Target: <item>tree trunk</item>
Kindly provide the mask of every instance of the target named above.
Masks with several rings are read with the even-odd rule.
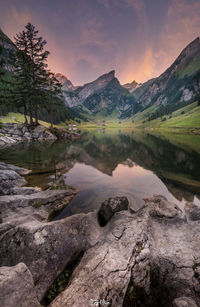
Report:
[[[29,105],[30,121],[30,125],[32,126],[33,124],[33,120],[32,107],[31,102]]]
[[[38,108],[36,104],[35,111],[35,126],[39,125],[38,118]]]
[[[28,124],[27,113],[27,109],[25,104],[24,107],[24,117],[25,121],[24,124],[27,125]]]
[[[50,129],[54,128],[53,127],[53,110],[51,106],[50,115],[50,124],[51,122]]]

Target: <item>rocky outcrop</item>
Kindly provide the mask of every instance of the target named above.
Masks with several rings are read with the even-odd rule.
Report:
[[[32,276],[26,265],[22,263],[20,263],[13,267],[0,267],[0,297],[1,307],[11,307],[15,306],[26,307],[37,307],[41,306],[37,299],[36,294],[34,283]]]
[[[35,126],[29,126],[22,124],[4,124],[0,131],[0,147],[7,145],[12,145],[20,142],[43,141],[48,141],[53,142],[57,140],[58,139],[62,139],[71,141],[81,136],[77,133],[73,132],[68,132],[67,130],[54,128],[53,129],[49,129],[41,125]]]
[[[79,264],[75,269],[65,290],[51,303],[51,307],[74,306],[89,306],[94,303],[98,304],[102,303],[120,307],[139,306],[186,306],[190,303],[194,306],[200,306],[200,239],[199,235],[200,227],[200,221],[191,219],[188,214],[194,205],[188,204],[184,214],[175,204],[169,202],[162,196],[156,196],[145,200],[146,204],[144,208],[135,213],[125,210],[115,213],[105,227],[100,227],[97,218],[97,212],[75,215],[56,222],[44,223],[40,221],[25,222],[5,232],[0,238],[0,266],[13,266],[20,262],[25,263],[33,277],[38,300],[41,301],[47,290],[55,279],[80,252],[85,252]]]

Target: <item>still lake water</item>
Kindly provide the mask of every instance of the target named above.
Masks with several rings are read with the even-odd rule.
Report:
[[[52,181],[52,176],[58,171],[64,175],[66,184],[75,187],[80,191],[60,215],[59,218],[82,212],[88,212],[98,208],[102,201],[109,197],[120,195],[124,195],[128,197],[132,207],[138,210],[144,203],[143,198],[150,197],[155,194],[161,194],[167,197],[171,201],[175,201],[182,209],[187,201],[192,201],[200,205],[200,136],[193,135],[187,136],[180,135],[162,136],[157,136],[147,133],[128,130],[109,129],[107,130],[93,130],[89,132],[84,132],[81,138],[75,142],[69,144],[61,142],[57,142],[52,144],[45,143],[41,144],[37,143],[19,145],[0,150],[0,161],[6,162],[34,170],[30,175],[26,177],[29,186],[40,186],[45,189],[50,181]]]

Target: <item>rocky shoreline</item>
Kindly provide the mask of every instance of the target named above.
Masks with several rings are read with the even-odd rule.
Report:
[[[70,189],[41,191],[37,188],[24,187],[29,171],[0,162],[0,185],[1,189],[0,206],[0,299],[2,307],[20,306],[25,307],[49,306],[53,307],[104,306],[122,307],[137,306],[154,307],[158,306],[191,307],[200,306],[200,208],[192,203],[187,204],[184,212],[176,205],[167,201],[164,196],[156,196],[145,200],[145,206],[136,213],[130,208],[127,197],[115,197],[105,201],[98,210],[85,214],[78,214],[55,221],[50,218],[55,210],[62,210],[74,196],[78,192]],[[56,284],[60,287],[58,291]]]
[[[68,132],[67,130],[54,128],[50,129],[45,127],[41,125],[35,126],[29,126],[22,124],[9,123],[7,124],[3,124],[3,126],[0,130],[0,147],[16,144],[21,142],[42,141],[49,141],[53,142],[60,139],[61,140],[72,141],[80,137],[80,134],[75,132]]]

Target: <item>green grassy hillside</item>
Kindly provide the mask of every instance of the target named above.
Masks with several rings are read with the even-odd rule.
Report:
[[[199,130],[200,128],[200,107],[197,102],[195,102],[182,108],[174,112],[169,115],[163,116],[151,121],[146,120],[142,122],[138,123],[139,126],[144,128],[148,128],[173,129],[189,129],[193,130],[195,129]]]

